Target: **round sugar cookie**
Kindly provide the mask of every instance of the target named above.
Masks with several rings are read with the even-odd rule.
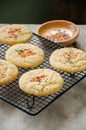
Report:
[[[0,42],[10,45],[14,45],[15,44],[28,42],[32,37],[32,31],[30,29],[23,25],[19,24],[12,24],[10,25],[6,25],[0,28]]]
[[[20,78],[19,81],[19,85],[20,89],[29,94],[32,94],[38,96],[45,96],[51,94],[52,94],[58,91],[62,88],[63,82],[63,80],[59,73],[57,73],[57,72],[50,69],[35,69],[33,70],[32,70],[23,74]]]
[[[0,86],[3,85],[4,85],[13,81],[14,79],[15,81],[15,77],[16,78],[18,74],[18,70],[16,66],[8,61],[4,60],[0,60]]]
[[[67,47],[69,48],[64,48],[55,50],[51,55],[50,58],[50,62],[51,66],[52,66],[57,69],[67,72],[78,72],[86,70],[86,53],[83,51],[79,49],[75,48],[71,48]]]
[[[44,53],[42,49],[34,45],[30,44],[16,44],[18,45],[11,46],[7,51],[5,56],[6,60],[10,61],[11,62],[17,66],[17,67],[24,68],[32,68],[36,67],[42,63],[44,59]]]

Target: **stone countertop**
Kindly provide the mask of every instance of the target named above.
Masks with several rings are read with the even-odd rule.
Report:
[[[86,78],[85,78],[81,81],[71,89],[55,101],[40,113],[39,114],[35,116],[31,116],[27,114],[13,106],[1,100],[0,101],[0,130],[86,130]],[[78,25],[79,29],[80,29],[80,33],[76,43],[74,43],[74,46],[82,49],[86,51],[86,25]],[[39,25],[36,25],[28,24],[29,28],[35,33],[38,26]],[[2,27],[2,24],[1,25]]]

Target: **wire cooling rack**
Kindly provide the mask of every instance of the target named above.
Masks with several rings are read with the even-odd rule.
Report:
[[[74,74],[68,73],[62,71],[56,70],[50,66],[49,62],[49,58],[52,52],[56,49],[62,48],[65,46],[58,44],[56,44],[46,39],[42,38],[43,37],[36,35],[38,34],[33,33],[33,37],[31,41],[29,43],[36,45],[43,49],[45,53],[45,59],[43,63],[38,67],[36,68],[49,68],[54,70],[61,74],[64,80],[64,84],[61,90],[56,93],[55,93],[51,95],[42,97],[38,97],[24,93],[23,91],[19,89],[18,82],[19,79],[22,74],[27,71],[32,70],[30,69],[23,69],[19,68],[19,75],[16,80],[9,84],[5,85],[2,87],[0,87],[0,99],[1,99],[16,107],[25,112],[31,115],[36,115],[40,112],[55,100],[71,88],[86,76],[86,71],[80,72]],[[3,59],[4,59],[5,53],[9,46],[2,44],[0,44],[0,58]]]

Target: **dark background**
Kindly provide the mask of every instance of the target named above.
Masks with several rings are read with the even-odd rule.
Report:
[[[63,19],[64,20],[68,20],[73,22],[77,24],[86,24],[86,5],[85,1],[81,0],[80,1],[78,0],[13,0],[0,0],[0,23],[18,23],[35,24],[40,24],[47,21],[51,20],[55,20],[55,19],[59,20]]]

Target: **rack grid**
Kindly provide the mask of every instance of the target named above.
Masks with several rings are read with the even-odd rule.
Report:
[[[5,85],[2,87],[0,87],[0,99],[1,99],[16,107],[30,115],[36,115],[43,110],[55,100],[58,98],[71,88],[81,80],[85,77],[86,77],[86,71],[75,73],[69,73],[57,70],[52,67],[49,63],[49,58],[51,54],[55,49],[59,49],[64,47],[63,45],[59,44],[57,44],[46,39],[42,37],[37,35],[38,34],[33,33],[33,37],[29,43],[36,45],[43,49],[45,54],[45,59],[43,63],[39,66],[35,68],[48,68],[57,71],[59,73],[60,73],[64,80],[64,84],[61,90],[51,95],[47,96],[39,97],[31,95],[25,93],[21,90],[19,89],[18,82],[19,79],[22,74],[27,71],[31,70],[33,69],[25,69],[19,68],[19,74],[16,80],[9,84]],[[10,47],[4,44],[0,44],[0,58],[4,60],[5,52]]]

